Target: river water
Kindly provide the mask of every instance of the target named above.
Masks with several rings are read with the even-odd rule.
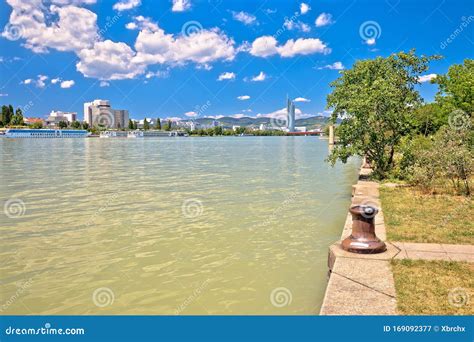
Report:
[[[357,178],[357,161],[333,167],[324,162],[328,152],[328,142],[315,137],[192,137],[188,138],[126,139],[0,139],[0,271],[0,314],[260,314],[314,314],[319,312],[327,281],[327,249],[340,235],[350,201],[351,186]]]

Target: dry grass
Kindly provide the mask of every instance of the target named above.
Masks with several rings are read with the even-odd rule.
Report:
[[[392,265],[397,295],[397,301],[399,314],[412,315],[474,315],[474,265],[469,263],[438,261],[393,260]]]
[[[426,195],[412,188],[392,188],[380,187],[381,200],[387,232],[388,241],[403,241],[433,243],[464,244],[474,244],[474,204],[471,198],[461,196],[443,195]]]

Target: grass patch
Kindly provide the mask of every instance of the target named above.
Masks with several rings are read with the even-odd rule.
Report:
[[[413,188],[406,188],[402,187],[390,188],[381,186],[380,193],[388,241],[397,241],[457,244],[474,244],[474,223],[472,219],[474,215],[474,205],[472,198],[460,196],[446,195],[426,195]]]
[[[405,260],[392,260],[392,267],[397,295],[397,302],[399,314],[412,315],[474,315],[474,264],[457,262],[410,260]]]

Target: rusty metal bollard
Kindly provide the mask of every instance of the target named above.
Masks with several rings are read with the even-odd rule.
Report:
[[[375,233],[375,228],[374,219],[379,210],[373,206],[365,205],[355,205],[350,208],[350,212],[352,215],[352,232],[350,236],[342,241],[342,248],[347,251],[355,253],[363,253],[370,254],[380,253],[386,251],[386,244],[378,238]]]

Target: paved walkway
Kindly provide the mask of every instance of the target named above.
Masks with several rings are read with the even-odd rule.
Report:
[[[391,243],[401,251],[393,259],[410,259],[433,260],[458,261],[470,262],[474,263],[474,245],[463,245],[445,244],[423,243],[393,242]]]

